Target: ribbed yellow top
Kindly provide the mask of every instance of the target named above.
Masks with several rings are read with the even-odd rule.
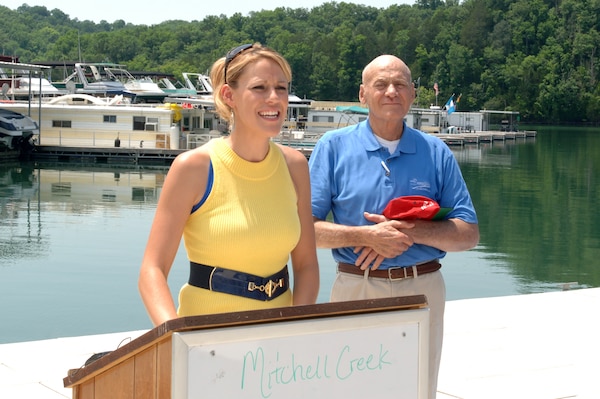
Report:
[[[197,263],[226,268],[266,277],[279,271],[288,261],[290,252],[296,245],[300,236],[300,225],[298,217],[296,193],[282,151],[272,142],[267,156],[262,162],[249,162],[239,157],[222,138],[210,142],[210,154],[214,172],[214,180],[212,189],[204,204],[190,216],[184,230],[184,242],[189,259]],[[183,316],[257,309],[291,305],[291,291],[271,301],[265,302],[232,295],[213,292],[184,284],[179,293],[179,315]]]

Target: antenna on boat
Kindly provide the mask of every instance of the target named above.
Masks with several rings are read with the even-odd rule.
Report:
[[[81,49],[80,36],[80,32],[78,29],[78,50],[79,62],[82,62],[81,53]]]

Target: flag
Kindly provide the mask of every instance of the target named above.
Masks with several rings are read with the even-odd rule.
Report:
[[[455,111],[455,104],[453,98],[454,100],[454,93],[448,100],[446,104],[445,105],[448,115],[449,115]]]
[[[457,105],[460,101],[462,96],[462,92],[461,95],[460,93],[456,100],[456,103]]]
[[[436,96],[439,94],[439,89],[438,84],[439,83],[435,82],[433,87],[435,92]]]

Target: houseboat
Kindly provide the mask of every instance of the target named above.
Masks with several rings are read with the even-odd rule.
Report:
[[[114,147],[184,149],[189,148],[194,143],[206,141],[209,136],[218,136],[220,132],[216,131],[220,123],[218,116],[202,106],[183,107],[175,103],[155,104],[132,104],[122,95],[104,98],[85,94],[68,94],[42,103],[32,102],[15,102],[3,104],[4,108],[27,115],[39,123],[40,133],[36,144],[48,146],[89,147]]]

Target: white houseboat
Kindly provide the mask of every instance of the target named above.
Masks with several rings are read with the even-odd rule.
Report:
[[[40,130],[37,144],[50,146],[87,147],[116,147],[181,149],[190,148],[191,143],[202,142],[208,135],[218,135],[219,119],[214,113],[199,105],[186,107],[176,104],[131,104],[122,96],[104,98],[83,94],[70,94],[45,102],[15,102],[3,104],[4,108],[28,115],[39,122]]]

